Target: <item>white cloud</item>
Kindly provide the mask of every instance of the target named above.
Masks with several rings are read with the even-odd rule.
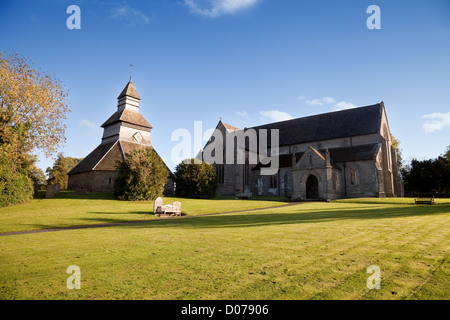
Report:
[[[423,124],[423,128],[427,134],[435,131],[439,131],[445,128],[446,127],[450,127],[450,112],[448,113],[433,113],[424,115],[423,118],[425,119],[425,123]]]
[[[323,97],[322,100],[323,102],[328,103],[333,103],[336,101],[331,97]]]
[[[332,97],[328,97],[318,98],[310,100],[307,99],[303,96],[299,96],[298,99],[299,100],[303,101],[309,105],[314,106],[322,106],[325,104],[323,103],[331,104],[329,103],[334,103],[335,101]]]
[[[239,111],[235,113],[237,114],[237,115],[243,118],[248,118],[249,116],[249,115],[246,111],[240,112]]]
[[[272,110],[268,111],[262,111],[258,113],[265,119],[263,120],[268,120],[272,122],[276,122],[293,119],[293,117],[289,114],[285,112],[276,110]]]
[[[150,22],[150,18],[146,15],[140,11],[136,9],[134,9],[127,5],[121,7],[117,7],[111,10],[110,13],[109,17],[112,19],[116,19],[128,26],[134,26],[140,23],[146,24]]]
[[[214,18],[224,14],[232,14],[238,11],[252,6],[256,4],[260,0],[195,0],[184,0],[185,5],[187,5],[192,13]]]
[[[324,104],[318,99],[315,99],[311,100],[305,100],[305,101],[308,105],[315,106],[321,106]]]
[[[327,96],[327,97],[318,98],[311,100],[306,99],[304,96],[300,96],[299,95],[298,100],[304,101],[307,104],[313,106],[323,106],[324,104],[331,105],[333,105],[331,107],[332,111],[337,111],[355,108],[357,108],[357,106],[350,102],[345,101],[341,101],[337,103],[336,104],[336,100],[332,97]]]
[[[350,102],[342,101],[340,102],[339,102],[333,107],[333,111],[338,111],[350,109],[355,108],[357,108],[358,107]]]
[[[81,120],[80,123],[81,126],[91,128],[95,128],[96,126],[97,125],[93,122],[89,120]]]

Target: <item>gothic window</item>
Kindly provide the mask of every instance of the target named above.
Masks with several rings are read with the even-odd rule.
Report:
[[[337,176],[336,172],[333,172],[332,177],[332,186],[334,191],[338,190],[337,189]]]
[[[351,185],[358,185],[360,182],[360,173],[359,169],[355,166],[350,171],[350,181]]]
[[[216,172],[218,183],[219,184],[223,184],[224,182],[224,165],[222,164],[216,164]]]
[[[244,185],[249,185],[249,164],[247,161],[244,166]]]
[[[309,154],[309,164],[312,165],[313,163],[312,154]]]
[[[279,187],[278,186],[278,175],[276,174],[271,176],[270,177],[270,187],[271,189]]]

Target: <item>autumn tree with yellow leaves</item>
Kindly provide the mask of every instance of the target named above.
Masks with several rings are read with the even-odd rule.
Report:
[[[30,59],[14,54],[6,55],[0,52],[0,187],[0,206],[16,203],[24,202],[32,196],[32,189],[30,192],[30,168],[35,158],[31,153],[39,151],[50,157],[65,140],[65,126],[64,121],[69,110],[67,99],[68,93],[63,87],[61,82],[48,74],[42,73],[33,68]]]

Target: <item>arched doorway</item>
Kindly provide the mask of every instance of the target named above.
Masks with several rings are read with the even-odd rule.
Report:
[[[306,199],[318,199],[319,197],[318,182],[317,177],[311,174],[308,178],[306,182]]]

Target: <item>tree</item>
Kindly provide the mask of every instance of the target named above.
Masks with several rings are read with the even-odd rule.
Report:
[[[16,54],[6,56],[0,52],[0,105],[1,109],[0,120],[0,137],[11,145],[14,155],[24,154],[36,149],[42,150],[47,157],[53,154],[61,143],[65,141],[65,126],[63,122],[66,118],[66,113],[70,111],[66,103],[67,93],[63,88],[61,82],[49,75],[40,73],[31,67],[31,61]]]
[[[447,146],[447,152],[443,155],[441,155],[435,159],[421,160],[413,159],[410,164],[406,166],[402,169],[402,173],[404,181],[405,191],[408,193],[445,193],[450,192],[450,162],[449,149]]]
[[[34,163],[31,167],[30,172],[30,177],[35,187],[35,191],[41,189],[46,183],[46,177],[42,169],[38,168]]]
[[[118,165],[118,176],[115,181],[114,188],[114,195],[120,200],[128,200],[132,201],[147,200],[154,200],[163,194],[165,184],[169,175],[169,171],[163,161],[153,149],[141,147],[133,150],[125,155],[125,160]]]
[[[33,196],[34,192],[33,184],[30,178],[19,170],[11,170],[14,166],[13,162],[8,158],[6,153],[0,152],[0,207],[2,207],[14,204],[18,204],[26,202],[31,200]]]
[[[33,182],[42,178],[41,173],[35,170],[35,157],[30,154],[33,149],[40,149],[48,156],[53,154],[59,144],[64,141],[65,127],[63,123],[66,114],[69,110],[66,103],[67,94],[59,81],[46,74],[41,74],[31,67],[31,61],[16,54],[6,56],[0,52],[0,206],[20,203],[30,200],[33,195]]]
[[[48,176],[48,181],[47,179],[48,184],[55,184],[59,183],[62,189],[67,189],[68,183],[68,178],[67,173],[83,159],[81,158],[64,157],[63,153],[58,153],[57,159],[56,159],[52,168],[47,168],[46,172]]]
[[[400,171],[403,166],[402,151],[400,148],[400,141],[397,139],[391,134],[390,134],[392,146],[396,151],[397,157],[397,165]]]
[[[181,162],[175,169],[175,180],[176,186],[175,193],[177,196],[194,198],[211,198],[215,196],[217,188],[217,177],[214,168],[209,164],[203,161],[199,164],[194,163],[194,159],[189,159],[191,160]]]

